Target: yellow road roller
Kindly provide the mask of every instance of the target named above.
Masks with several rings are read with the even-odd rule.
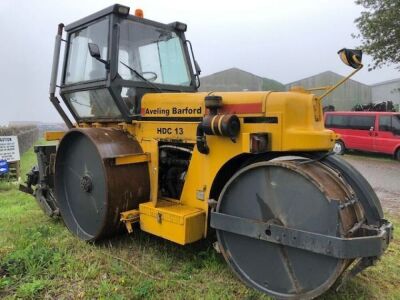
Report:
[[[245,284],[273,297],[284,299],[307,299],[317,297],[329,289],[344,274],[354,275],[376,262],[382,255],[392,238],[392,224],[384,219],[381,203],[364,177],[349,164],[330,152],[338,135],[324,127],[322,99],[361,68],[362,51],[346,49],[339,50],[340,58],[355,71],[319,95],[297,86],[286,92],[267,91],[245,92],[198,92],[201,70],[195,59],[191,43],[185,36],[187,25],[180,22],[164,24],[144,18],[141,9],[130,14],[130,7],[116,4],[66,26],[59,24],[56,36],[49,94],[50,100],[70,130],[63,132],[46,132],[46,140],[59,142],[35,147],[39,164],[28,174],[27,184],[20,189],[33,195],[45,213],[62,219],[66,227],[78,238],[91,242],[111,237],[123,231],[141,230],[181,245],[216,237],[215,249],[221,253],[232,270]],[[60,52],[64,55],[60,64]]]

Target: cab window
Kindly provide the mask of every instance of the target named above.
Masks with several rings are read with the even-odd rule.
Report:
[[[63,96],[69,103],[72,109],[76,115],[80,118],[94,118],[117,119],[122,118],[121,114],[112,97],[107,89],[96,89],[94,90],[80,91],[68,93]]]
[[[393,115],[392,118],[392,126],[393,134],[398,135],[400,136],[400,115]]]
[[[392,131],[391,118],[391,116],[390,115],[384,116],[386,115],[383,115],[379,116],[379,130],[382,131]]]
[[[375,126],[375,116],[368,115],[345,115],[334,114],[330,115],[327,115],[325,126],[328,128],[348,129],[357,130],[370,130],[370,128]]]
[[[326,127],[331,128],[347,128],[349,121],[349,117],[346,115],[327,115],[326,122]]]
[[[375,126],[375,116],[370,116],[354,115],[349,118],[349,124],[348,128],[350,129],[357,130],[370,130],[370,128]]]
[[[106,69],[104,64],[93,58],[91,56],[88,50],[88,43],[98,44],[102,58],[107,58],[108,52],[108,35],[109,21],[107,17],[101,20],[84,28],[70,34],[67,67],[65,77],[65,84],[70,84],[87,81],[106,79]]]
[[[185,57],[183,45],[180,37],[172,30],[132,21],[128,20],[123,20],[120,25],[119,57],[118,60],[118,73],[124,80],[143,81],[143,77],[148,81],[156,83],[180,86],[190,86],[191,82],[191,78],[187,62]]]

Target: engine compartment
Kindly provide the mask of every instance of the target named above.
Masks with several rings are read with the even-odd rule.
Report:
[[[170,142],[164,142],[159,144],[159,192],[161,197],[179,200],[181,195],[193,150],[194,144]]]

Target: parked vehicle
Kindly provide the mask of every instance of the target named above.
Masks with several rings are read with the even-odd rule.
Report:
[[[343,154],[346,149],[352,149],[373,152],[389,154],[393,155],[398,160],[400,160],[400,113],[388,112],[325,112],[325,127],[333,130],[340,135],[340,139],[337,140],[332,151],[339,154]]]
[[[394,105],[392,101],[382,101],[380,102],[364,104],[356,104],[352,109],[352,111],[370,111],[389,112],[394,112],[396,111]]]

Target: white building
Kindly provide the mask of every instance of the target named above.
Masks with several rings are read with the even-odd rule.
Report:
[[[372,85],[371,86],[371,92],[372,102],[386,101],[389,100],[393,102],[398,111],[399,110],[400,102],[400,78],[383,82]]]

